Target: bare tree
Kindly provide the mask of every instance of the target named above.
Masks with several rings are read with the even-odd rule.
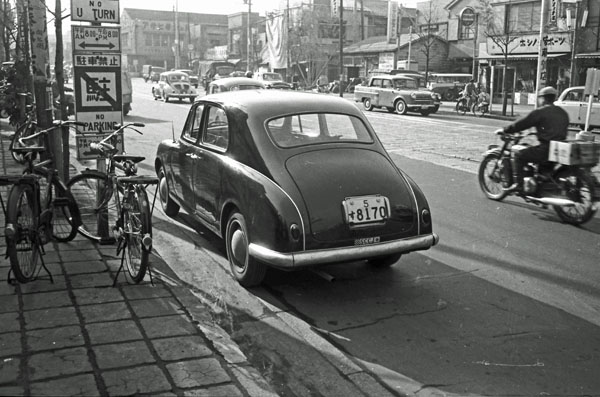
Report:
[[[304,81],[305,85],[313,85],[326,68],[329,62],[337,52],[335,48],[335,44],[322,44],[322,38],[338,38],[339,24],[336,18],[332,17],[328,9],[323,7],[314,7],[312,8],[305,8],[296,10],[295,16],[290,18],[288,41],[290,60],[291,64],[296,64],[305,63],[309,65],[309,69],[308,74],[300,68],[301,77]],[[320,68],[313,67],[320,63]]]
[[[509,56],[516,47],[513,43],[520,37],[514,32],[514,28],[509,21],[502,17],[495,11],[491,0],[481,0],[477,12],[483,19],[485,30],[485,34],[500,50],[503,56],[503,60],[502,99],[502,115],[506,115],[507,111],[509,84],[507,77],[507,72],[509,64]]]
[[[431,58],[435,55],[435,49],[440,37],[448,33],[444,30],[439,32],[440,24],[442,20],[440,10],[437,3],[434,2],[434,0],[430,0],[426,5],[426,9],[423,10],[417,9],[416,19],[412,21],[412,25],[417,27],[416,31],[412,33],[417,37],[419,45],[419,51],[425,56],[425,81],[428,81],[428,76],[430,69]]]
[[[0,0],[0,26],[2,30],[0,39],[2,42],[2,48],[3,58],[6,62],[11,59],[11,47],[16,41],[16,28],[15,17],[16,19],[15,11],[12,7],[10,0]]]

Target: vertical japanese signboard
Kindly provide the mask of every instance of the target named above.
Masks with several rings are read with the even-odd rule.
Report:
[[[91,153],[89,149],[90,143],[99,141],[116,129],[116,125],[123,123],[122,107],[121,65],[120,27],[114,26],[101,26],[100,23],[119,23],[119,2],[114,0],[71,0],[72,20],[92,22],[92,26],[72,26],[73,59],[76,120],[86,124],[78,130],[82,133],[76,136],[78,159],[89,159],[98,158],[98,155]],[[116,145],[122,152],[123,148],[122,135]]]

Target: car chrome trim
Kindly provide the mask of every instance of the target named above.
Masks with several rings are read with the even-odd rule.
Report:
[[[435,245],[439,242],[439,236],[435,233],[422,236],[418,236],[376,244],[344,247],[329,249],[287,253],[281,253],[253,243],[249,244],[249,253],[253,258],[272,266],[282,268],[297,268],[316,265],[365,259],[401,253],[407,253],[422,250],[426,250]]]

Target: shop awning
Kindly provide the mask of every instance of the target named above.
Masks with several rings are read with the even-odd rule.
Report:
[[[507,56],[509,60],[538,60],[538,54],[511,54]],[[481,56],[476,59],[482,60],[503,60],[505,55],[490,55],[486,54],[485,56]],[[570,55],[569,53],[553,53],[547,55],[547,58],[555,58]]]
[[[583,53],[577,54],[576,53],[575,58],[600,58],[600,52],[591,52],[589,53]]]

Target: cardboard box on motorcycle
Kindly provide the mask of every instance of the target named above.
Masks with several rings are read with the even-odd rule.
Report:
[[[600,161],[600,143],[581,141],[551,141],[549,151],[549,161],[552,161],[567,165],[594,165]]]

